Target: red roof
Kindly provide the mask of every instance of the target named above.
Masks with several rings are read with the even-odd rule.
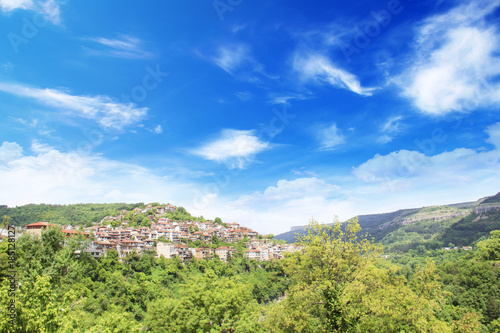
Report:
[[[56,225],[48,222],[37,222],[35,223],[34,223],[26,225],[27,229],[29,226],[30,228],[35,227],[41,227],[54,226]]]

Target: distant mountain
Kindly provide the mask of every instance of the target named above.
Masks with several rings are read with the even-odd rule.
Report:
[[[471,245],[482,237],[487,237],[491,230],[500,229],[500,193],[493,196],[482,198],[474,202],[459,203],[442,206],[434,206],[410,209],[404,209],[393,212],[380,214],[360,215],[358,219],[363,234],[367,234],[377,242],[382,243],[387,251],[405,251],[422,245],[428,248],[437,248],[450,245],[457,246]],[[291,242],[295,242],[295,234],[306,234],[306,226],[293,227],[290,231],[275,236],[276,239],[281,239]]]
[[[362,215],[358,215],[358,221],[363,231],[374,229],[374,228],[387,222],[392,221],[401,216],[404,216],[413,212],[415,212],[419,209],[405,209],[403,210],[399,210],[395,212],[378,214]],[[282,239],[288,242],[295,242],[295,234],[306,234],[306,226],[294,226],[296,227],[291,227],[290,231],[280,234],[275,236],[276,239]]]

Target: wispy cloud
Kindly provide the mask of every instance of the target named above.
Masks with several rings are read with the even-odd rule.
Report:
[[[391,133],[398,132],[400,129],[400,120],[404,117],[400,116],[396,116],[389,119],[388,120],[383,126],[382,128],[382,132]]]
[[[249,52],[249,47],[240,44],[238,45],[226,46],[220,47],[217,53],[213,60],[220,67],[227,72],[231,74],[245,63],[249,63],[253,60]]]
[[[236,97],[240,99],[242,101],[248,101],[252,99],[253,98],[253,94],[251,92],[247,91],[241,91],[236,93],[235,92]]]
[[[136,123],[143,119],[148,112],[148,108],[140,108],[132,103],[124,103],[118,102],[110,97],[101,95],[95,96],[85,96],[71,95],[64,91],[53,89],[42,89],[25,86],[17,84],[5,83],[0,83],[0,90],[7,93],[18,96],[33,99],[43,104],[54,108],[71,116],[76,116],[94,120],[104,127],[108,128],[121,129]]]
[[[221,134],[217,139],[202,146],[192,151],[196,155],[203,157],[205,159],[227,164],[232,168],[244,168],[253,158],[258,153],[270,148],[269,143],[261,141],[255,134],[253,130],[242,130],[224,129]]]
[[[60,24],[60,6],[58,0],[47,0],[43,1],[37,0],[0,0],[0,7],[3,13],[7,13],[17,9],[30,10],[38,12],[46,16],[48,20],[55,24]]]
[[[385,144],[392,141],[393,140],[393,136],[401,130],[401,120],[404,118],[401,116],[396,116],[388,119],[383,125],[380,131],[384,134],[379,137],[377,141],[381,143]]]
[[[288,101],[295,100],[303,100],[309,98],[308,96],[302,93],[295,93],[281,94],[271,93],[269,96],[269,103],[272,104],[282,104],[287,105],[291,102]]]
[[[356,76],[342,69],[337,67],[325,56],[318,54],[304,54],[299,52],[295,54],[293,61],[293,68],[299,75],[303,81],[311,81],[322,84],[328,84],[334,87],[346,89],[363,96],[371,96],[375,88],[371,88],[363,87]]]
[[[412,65],[399,79],[399,83],[403,90],[404,95],[412,100],[416,107],[423,112],[437,115],[444,114],[454,111],[468,111],[491,105],[498,105],[500,101],[500,86],[496,78],[500,73],[499,40],[500,36],[495,28],[487,23],[485,16],[491,13],[500,5],[500,1],[477,0],[457,7],[444,14],[438,15],[425,20],[419,29],[416,38],[416,58],[412,59]]]
[[[33,127],[37,127],[39,121],[37,120],[39,119],[29,119],[17,118],[13,118],[13,120],[27,126]]]
[[[154,129],[155,130],[153,130],[155,134],[161,134],[163,131],[163,129],[161,125],[157,125]]]
[[[101,55],[105,55],[123,58],[130,58],[134,59],[139,58],[147,58],[153,55],[143,49],[143,42],[139,39],[135,37],[123,34],[116,38],[112,39],[110,38],[96,37],[88,38],[88,40],[94,42],[98,44],[99,48],[95,47],[89,50],[90,53]]]
[[[302,168],[295,168],[290,171],[293,173],[293,174],[301,176],[304,175],[315,177],[319,177],[318,176],[315,172],[307,170],[305,167],[300,167]]]
[[[380,136],[377,140],[379,143],[385,144],[391,142],[393,139],[394,138],[390,136],[385,134],[385,135]]]
[[[232,34],[236,34],[240,31],[245,29],[246,27],[247,26],[243,24],[241,25],[233,25],[231,28],[231,32]]]
[[[345,142],[345,138],[340,129],[338,128],[336,123],[331,124],[333,125],[315,127],[314,130],[315,134],[321,145],[320,150],[332,150]]]
[[[253,57],[250,45],[238,43],[230,43],[219,47],[214,55],[211,59],[211,61],[228,73],[240,79],[251,82],[258,82],[262,79],[275,79],[277,78],[267,73],[266,72],[263,65]]]

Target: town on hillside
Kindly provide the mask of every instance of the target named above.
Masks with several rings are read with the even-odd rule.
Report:
[[[134,252],[140,254],[149,251],[155,251],[157,258],[162,256],[168,259],[179,258],[183,263],[192,259],[211,259],[217,256],[220,260],[225,262],[237,253],[237,249],[230,244],[243,243],[247,246],[243,257],[260,261],[283,258],[284,253],[298,251],[298,246],[273,239],[272,235],[265,237],[249,228],[242,226],[235,222],[226,224],[217,218],[213,221],[204,219],[182,220],[175,220],[168,217],[170,213],[175,213],[178,208],[169,204],[165,205],[155,205],[149,204],[142,208],[136,207],[132,211],[122,210],[117,216],[107,216],[93,226],[77,230],[71,225],[62,226],[62,232],[68,237],[78,234],[84,235],[90,239],[90,243],[84,250],[95,258],[105,257],[109,250],[116,250],[120,259],[124,258]],[[42,231],[55,224],[47,222],[36,222],[25,226],[24,232],[40,236]],[[131,217],[135,220],[142,220],[141,226],[132,226]]]

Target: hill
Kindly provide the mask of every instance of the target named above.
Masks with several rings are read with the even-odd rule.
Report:
[[[47,221],[58,224],[86,225],[92,222],[99,222],[106,216],[112,216],[116,215],[122,210],[131,210],[137,207],[144,207],[143,203],[132,204],[118,203],[110,204],[81,204],[61,205],[39,204],[31,204],[14,207],[9,207],[5,205],[0,205],[0,217],[7,216],[11,218],[10,225],[22,226],[41,221]]]
[[[421,245],[429,249],[439,248],[445,246],[467,246],[472,245],[483,237],[487,237],[490,231],[500,228],[500,192],[496,195],[480,199],[475,202],[460,203],[441,206],[434,206],[419,208],[399,210],[391,213],[363,215],[358,216],[358,220],[363,232],[384,245],[386,251],[400,251],[404,252],[410,249],[414,249]],[[292,228],[289,232],[275,236],[275,238],[293,242],[297,233],[304,234],[306,226]]]

